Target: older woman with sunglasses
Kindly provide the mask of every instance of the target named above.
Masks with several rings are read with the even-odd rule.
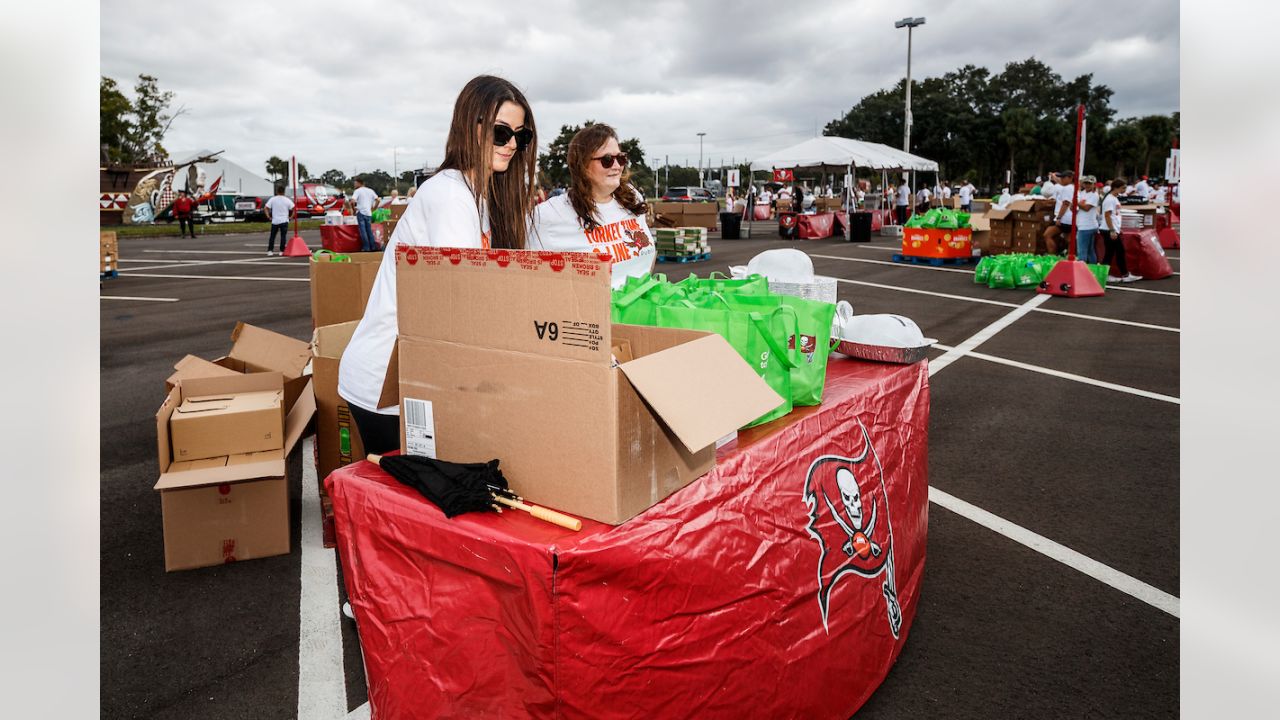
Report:
[[[645,218],[646,206],[642,195],[629,183],[628,158],[621,150],[616,131],[606,124],[593,124],[584,128],[571,139],[567,151],[567,164],[570,175],[569,191],[537,205],[528,237],[528,248],[570,252],[592,252],[609,255],[613,259],[612,280],[614,287],[622,285],[628,276],[641,276],[651,271],[656,257],[655,246]]]

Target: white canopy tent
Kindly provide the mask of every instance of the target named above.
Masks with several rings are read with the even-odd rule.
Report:
[[[793,146],[765,156],[752,162],[751,166],[752,172],[775,169],[809,168],[827,171],[857,167],[879,170],[901,170],[938,172],[940,166],[935,162],[882,144],[845,138],[824,136],[810,139]]]
[[[932,172],[936,174],[940,170],[937,162],[880,143],[830,136],[823,136],[809,139],[798,144],[767,155],[752,162],[751,167],[752,172],[779,169],[810,169],[826,173],[840,172],[851,175],[856,167],[881,171],[885,186],[888,187],[887,171]],[[845,187],[845,205],[852,208],[850,201],[851,188]]]

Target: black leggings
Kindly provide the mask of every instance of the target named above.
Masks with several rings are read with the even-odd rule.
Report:
[[[1109,267],[1114,253],[1117,267],[1121,277],[1128,275],[1128,271],[1125,250],[1119,233],[1114,233],[1104,230],[1098,230],[1104,241],[1104,256],[1101,263]]]
[[[347,403],[355,421],[362,444],[366,453],[380,455],[390,451],[400,449],[400,424],[398,415],[386,415],[365,410],[351,403]]]
[[[189,232],[191,237],[195,237],[193,221],[191,217],[178,217],[178,220],[180,228],[180,236],[185,236],[189,230]]]

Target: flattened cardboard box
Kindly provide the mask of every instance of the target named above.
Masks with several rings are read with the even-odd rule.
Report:
[[[229,354],[211,362],[189,355],[174,365],[175,371],[166,381],[166,392],[171,391],[180,380],[225,375],[225,370],[237,374],[276,371],[283,375],[286,414],[294,406],[309,381],[303,374],[311,358],[311,348],[309,343],[239,321],[231,333],[232,347]],[[213,367],[222,368],[216,372]]]
[[[190,379],[182,382],[170,392],[156,414],[157,446],[160,476],[153,489],[160,493],[163,521],[166,572],[289,553],[290,547],[289,507],[285,460],[302,436],[316,410],[309,384],[285,419],[283,449],[186,462],[172,462],[168,427],[173,410],[181,403],[184,391],[191,395],[218,393],[261,381],[263,375],[279,380],[279,374],[268,373],[225,378]]]
[[[513,489],[529,501],[606,523],[622,523],[714,468],[714,442],[782,402],[722,338],[701,332],[610,324],[609,264],[590,254],[407,248],[397,255],[398,305],[431,311],[401,314],[399,354],[403,451],[462,462],[497,460]],[[635,358],[614,366],[610,349],[616,346]]]
[[[317,459],[317,478],[323,489],[323,481],[332,471],[366,456],[348,404],[339,396],[337,389],[340,358],[360,321],[351,321],[315,329],[313,340],[312,378],[317,409],[316,437]]]
[[[310,262],[310,285],[313,328],[328,326],[361,319],[373,286],[383,256],[381,252],[347,254],[351,262]]]

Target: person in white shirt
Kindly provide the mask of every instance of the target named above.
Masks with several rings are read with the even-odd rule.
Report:
[[[1110,267],[1114,256],[1116,267],[1122,275],[1118,276],[1108,273],[1107,281],[1129,283],[1143,278],[1128,272],[1125,250],[1120,235],[1120,205],[1119,196],[1126,186],[1126,180],[1116,179],[1111,182],[1110,191],[1102,201],[1101,208],[1102,213],[1099,232],[1104,240],[1104,255],[1101,263]]]
[[[916,194],[916,213],[923,213],[928,211],[932,194],[930,190],[926,187],[922,187]]]
[[[941,191],[941,197],[944,206],[949,205],[948,201],[952,198],[952,189],[949,182],[942,184]]]
[[[961,186],[958,191],[960,203],[960,209],[965,212],[971,212],[972,206],[972,199],[976,191],[976,189],[966,177],[961,182]]]
[[[910,203],[911,195],[911,190],[909,185],[905,176],[896,190],[895,212],[898,225],[905,225],[908,218],[908,207]]]
[[[1148,180],[1147,176],[1142,176],[1138,183],[1137,182],[1132,191],[1144,199],[1150,199],[1150,186],[1147,181]]]
[[[1099,226],[1098,219],[1098,195],[1095,189],[1097,178],[1087,175],[1081,178],[1080,190],[1077,199],[1075,208],[1076,222],[1076,255],[1078,259],[1091,264],[1095,264],[1099,261],[1096,252],[1096,234]]]
[[[371,218],[374,207],[378,204],[379,198],[373,190],[365,186],[364,181],[358,177],[354,179],[355,189],[352,195],[352,200],[354,204],[362,252],[374,252],[378,250],[377,244],[372,231]]]
[[[1154,199],[1156,203],[1163,204],[1167,202],[1167,189],[1165,185],[1158,185],[1154,192]]]
[[[264,209],[270,220],[271,226],[267,256],[272,256],[276,236],[278,231],[280,239],[280,252],[281,256],[284,250],[287,236],[288,224],[295,210],[294,202],[285,196],[285,188],[281,184],[274,187],[275,193],[264,205]]]
[[[1045,237],[1055,240],[1052,250],[1055,254],[1065,255],[1071,239],[1072,211],[1074,172],[1069,171],[1058,174],[1057,185],[1054,196],[1055,203],[1054,216],[1057,234],[1052,227],[1046,230]]]
[[[1000,208],[1004,208],[1012,201],[1012,197],[1010,193],[1010,189],[1007,187],[1003,187],[996,204]]]
[[[535,189],[537,135],[530,106],[521,91],[505,79],[480,75],[466,84],[456,101],[440,171],[423,183],[398,222],[380,264],[364,313],[341,359],[339,368],[338,395],[348,403],[366,452],[378,454],[399,448],[399,407],[396,398],[382,405],[389,363],[398,332],[396,280],[396,248],[403,246],[524,249]],[[447,308],[422,308],[423,312],[447,312]],[[389,396],[394,396],[395,377],[391,380]]]
[[[612,284],[615,289],[622,286],[628,277],[642,277],[652,271],[656,257],[656,247],[646,221],[646,202],[629,181],[628,156],[621,151],[616,131],[611,126],[602,123],[587,126],[574,135],[567,148],[566,163],[570,178],[569,192],[536,206],[528,236],[528,248],[564,252],[589,252],[609,256],[612,260]]]

